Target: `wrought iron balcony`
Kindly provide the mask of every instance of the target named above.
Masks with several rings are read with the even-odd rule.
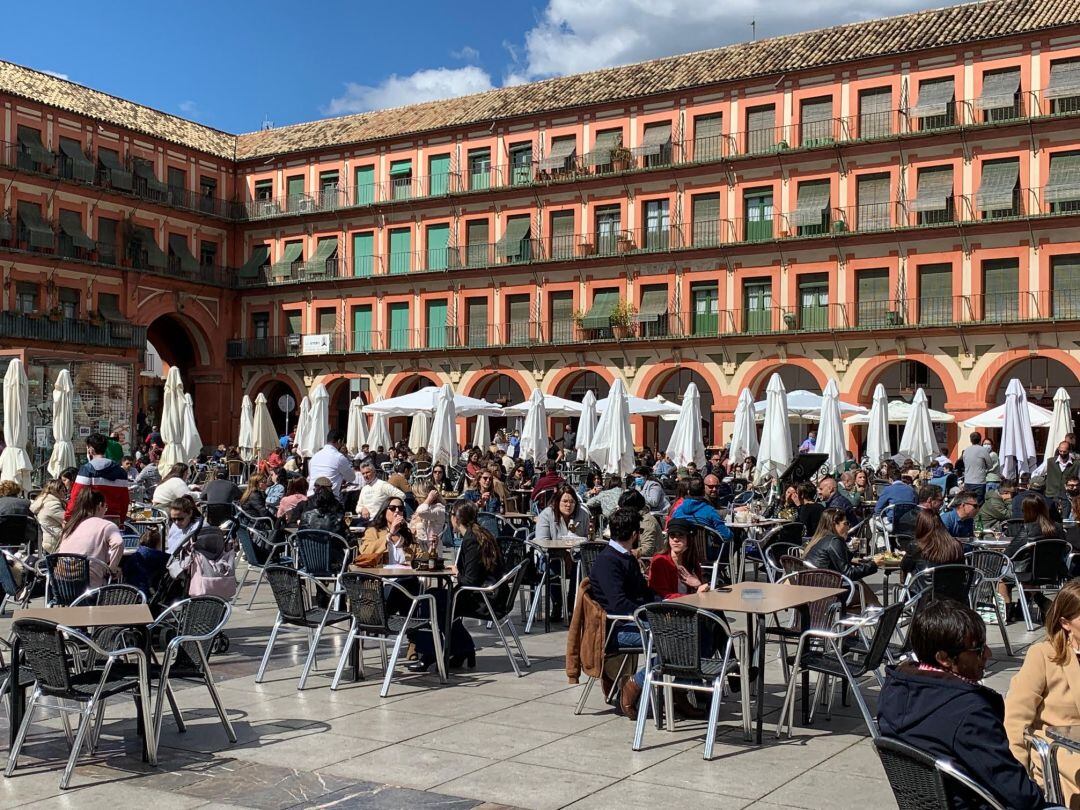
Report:
[[[147,328],[122,321],[76,319],[62,318],[57,313],[47,314],[2,311],[0,315],[0,338],[48,342],[70,346],[91,346],[122,349],[145,349]]]

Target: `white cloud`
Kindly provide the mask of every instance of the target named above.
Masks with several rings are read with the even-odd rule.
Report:
[[[69,75],[65,73],[60,72],[51,70],[42,70],[41,72],[54,77],[64,80],[69,80]]]
[[[801,3],[771,3],[760,0],[730,0],[724,4],[709,0],[589,0],[550,0],[538,23],[525,34],[525,56],[507,75],[537,78],[574,73],[745,41],[752,39],[751,21],[756,21],[757,38],[763,38],[942,5],[940,0],[866,0],[855,5],[848,0],[806,0]]]
[[[460,49],[450,52],[450,56],[455,59],[470,62],[475,62],[479,60],[480,52],[476,49],[468,45],[464,45]]]
[[[324,111],[330,115],[360,112],[464,95],[485,91],[493,88],[490,75],[484,69],[474,66],[457,68],[437,68],[420,70],[410,75],[400,76],[393,74],[376,86],[347,83],[343,94],[330,100]]]
[[[198,103],[192,100],[184,100],[177,105],[179,110],[184,116],[191,117],[198,115],[200,111]]]

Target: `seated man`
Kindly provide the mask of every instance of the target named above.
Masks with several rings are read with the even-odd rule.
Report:
[[[917,613],[912,623],[910,641],[919,663],[906,663],[888,670],[879,700],[878,723],[881,734],[902,741],[934,757],[948,757],[985,790],[998,797],[1002,805],[1016,810],[1025,810],[1052,807],[1018,761],[1012,756],[1004,727],[1004,701],[998,693],[980,684],[989,655],[984,622],[974,610],[950,600],[936,600]],[[954,807],[974,810],[979,804],[961,801]]]
[[[974,517],[978,510],[978,499],[974,492],[962,491],[953,501],[952,509],[942,515],[942,523],[952,536],[958,538],[972,538],[974,534]]]
[[[1011,516],[1011,502],[1016,492],[1016,485],[1011,481],[1003,481],[997,489],[988,491],[982,506],[978,513],[978,517],[982,522],[984,529],[994,531],[1002,529]]]
[[[896,504],[908,504],[913,505],[917,503],[915,491],[909,483],[905,482],[899,469],[893,464],[889,464],[888,476],[891,483],[880,492],[874,511],[875,515],[880,515],[886,507]]]
[[[899,508],[894,510],[893,533],[915,536],[915,527],[919,511],[925,510],[935,515],[939,513],[944,501],[943,492],[939,486],[931,484],[925,484],[919,487],[917,496],[918,500],[918,508]]]
[[[671,519],[681,519],[700,526],[704,526],[716,531],[723,540],[730,540],[732,535],[731,531],[715,508],[709,504],[706,498],[706,491],[703,479],[699,477],[690,478],[688,486],[688,494],[676,508],[671,512]]]
[[[836,478],[828,475],[819,480],[817,489],[819,500],[828,508],[837,508],[844,512],[851,527],[860,522],[851,502],[839,491]]]

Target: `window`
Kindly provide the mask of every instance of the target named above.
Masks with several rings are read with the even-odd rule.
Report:
[[[332,334],[336,331],[337,319],[337,310],[334,308],[319,308],[317,311],[317,330],[319,334]]]
[[[481,267],[492,263],[489,258],[489,223],[487,219],[479,219],[466,221],[467,255],[467,267]]]
[[[576,147],[576,139],[574,135],[558,137],[553,139],[545,157],[539,163],[539,173],[549,178],[558,178],[570,172],[575,168]]]
[[[891,311],[892,304],[889,295],[889,269],[873,269],[856,272],[856,283],[857,327],[876,327],[898,324],[895,311]]]
[[[500,263],[513,263],[530,261],[532,257],[531,220],[530,215],[519,215],[508,218],[503,236],[497,246],[497,257]]]
[[[48,222],[43,219],[41,205],[26,201],[19,201],[16,210],[19,241],[34,250],[52,250],[55,246],[55,234]]]
[[[302,312],[299,310],[286,310],[284,313],[285,317],[286,335],[296,335],[298,336],[302,334]]]
[[[203,240],[200,240],[200,264],[205,267],[211,267],[217,265],[217,259],[218,247],[217,243]]]
[[[289,241],[284,244],[282,258],[273,264],[271,269],[272,279],[279,282],[295,278],[303,261],[303,241]]]
[[[550,216],[550,254],[553,259],[570,259],[574,257],[574,212],[570,210],[552,212]]]
[[[777,139],[778,132],[775,127],[775,105],[767,105],[748,109],[746,116],[746,140],[745,151],[750,154],[757,154],[769,152],[778,148],[787,148],[788,144]]]
[[[153,161],[137,157],[132,159],[136,181],[135,186],[137,194],[145,199],[160,200],[167,198],[168,187],[160,181],[155,174]]]
[[[976,207],[981,212],[984,219],[1008,218],[1019,214],[1019,159],[1007,159],[1006,160],[986,161],[982,164],[982,170],[980,184],[976,197]]]
[[[532,180],[533,146],[531,142],[510,145],[511,184],[516,186],[529,184]]]
[[[692,218],[692,246],[697,247],[717,246],[720,242],[720,193],[707,193],[695,195],[691,198]]]
[[[450,229],[449,224],[437,224],[426,226],[426,236],[427,260],[426,265],[426,270],[446,270],[449,266],[449,243]]]
[[[115,322],[123,321],[124,317],[120,307],[120,298],[119,294],[113,293],[99,293],[97,299],[98,315],[103,317],[108,320]]]
[[[410,348],[412,343],[409,322],[409,303],[391,303],[388,307],[388,324],[387,347],[392,350],[404,350]]]
[[[616,252],[620,235],[620,209],[619,205],[597,207],[595,215],[595,222],[596,250],[599,255],[610,255]]]
[[[890,135],[893,130],[892,105],[892,93],[891,88],[885,87],[866,89],[859,93],[859,103],[858,138],[863,139],[879,138]]]
[[[828,232],[830,217],[830,180],[817,180],[798,183],[797,194],[797,206],[791,217],[792,224],[796,227],[796,233],[800,236],[818,235]]]
[[[488,298],[466,298],[466,324],[469,346],[478,347],[485,347],[489,345],[488,332]]]
[[[549,325],[550,341],[558,343],[570,343],[574,338],[574,300],[572,291],[551,292],[548,299]]]
[[[447,347],[448,303],[446,299],[440,299],[426,302],[425,309],[425,317],[427,328],[427,340],[426,344],[428,348],[443,348]]]
[[[97,249],[99,259],[106,264],[115,264],[117,260],[117,234],[119,221],[100,216],[97,219],[98,232]]]
[[[187,178],[185,170],[170,166],[167,169],[167,182],[169,198],[173,204],[184,205],[188,205],[187,188]]]
[[[1053,317],[1058,318],[1068,318],[1073,319],[1080,318],[1080,255],[1073,254],[1051,257],[1051,284],[1053,292]]]
[[[491,168],[490,149],[483,149],[469,150],[468,155],[469,190],[485,190],[491,188]]]
[[[638,325],[639,335],[643,337],[662,337],[670,335],[668,289],[668,285],[648,285],[641,288],[641,298],[637,313],[634,318]]]
[[[1055,61],[1051,63],[1049,80],[1043,96],[1050,102],[1049,114],[1061,114],[1074,113],[1080,111],[1080,59]]]
[[[653,167],[670,165],[672,161],[671,126],[670,122],[646,124],[643,133],[642,146],[637,150],[643,157],[643,167]]]
[[[217,194],[217,179],[207,176],[200,176],[200,203],[199,207],[202,212],[213,213],[215,210]]]
[[[751,333],[772,331],[773,327],[771,291],[771,280],[754,279],[744,282],[743,291],[744,319],[743,331]]]
[[[365,231],[353,235],[353,276],[366,278],[374,275],[374,231]]]
[[[807,330],[823,330],[829,327],[828,308],[828,274],[804,274],[798,278],[798,291],[799,307],[797,320],[793,320],[787,312],[784,317],[786,327]]]
[[[312,279],[334,277],[338,276],[338,241],[336,237],[320,237],[317,242],[315,254],[310,262],[304,268],[306,278]]]
[[[353,317],[353,350],[357,352],[369,352],[373,346],[372,333],[372,305],[355,306],[352,311]]]
[[[1049,204],[1049,212],[1054,213],[1072,212],[1080,210],[1080,152],[1058,152],[1050,155],[1049,176],[1043,191],[1043,201]]]
[[[410,272],[412,256],[411,251],[411,229],[407,228],[389,230],[389,250],[390,254],[389,269],[390,274],[402,274]]]
[[[134,183],[132,173],[122,164],[118,151],[98,146],[98,159],[101,165],[104,179],[112,188],[129,192],[133,191]]]
[[[615,129],[601,130],[596,133],[594,148],[589,154],[589,166],[595,173],[605,173],[613,171],[625,171],[630,166],[614,166],[614,153],[616,149],[622,150],[623,137],[621,128]]]
[[[429,156],[428,165],[429,180],[428,187],[428,194],[434,196],[441,196],[450,192],[450,163],[451,159],[449,154]]]
[[[25,282],[21,281],[16,283],[16,311],[22,314],[29,314],[38,312],[38,300],[39,290],[38,285],[32,282]]]
[[[254,199],[258,201],[270,201],[273,197],[273,181],[269,179],[257,181],[254,185]]]
[[[332,210],[338,207],[339,203],[338,195],[339,189],[339,173],[335,170],[320,172],[319,177],[319,204],[320,210]]]
[[[59,305],[63,318],[68,319],[78,319],[80,316],[80,300],[81,298],[79,290],[72,288],[60,287],[58,291],[58,299]]]
[[[773,223],[774,215],[772,189],[766,190],[747,190],[744,195],[745,228],[744,241],[761,241],[773,238]]]
[[[252,313],[252,335],[255,340],[265,341],[269,336],[269,313],[266,312]]]
[[[84,183],[91,184],[96,180],[96,169],[93,162],[87,156],[83,149],[81,141],[61,136],[59,142],[61,153],[59,160],[59,168],[61,176]]]
[[[168,262],[169,268],[172,272],[190,276],[196,275],[198,264],[189,247],[187,236],[179,234],[168,234]]]
[[[17,161],[19,168],[30,171],[44,171],[52,167],[55,162],[55,157],[42,143],[40,131],[20,124],[17,129],[18,146]]]
[[[413,196],[412,189],[412,160],[397,160],[390,163],[391,198],[395,200],[409,199]]]
[[[804,147],[810,147],[828,144],[833,142],[833,119],[832,112],[833,102],[831,96],[805,100],[801,104],[800,115],[800,144]]]
[[[665,250],[669,248],[670,233],[669,202],[666,198],[661,200],[649,200],[645,202],[644,207],[645,230],[641,247],[647,250]]]
[[[918,323],[930,325],[950,323],[953,319],[952,278],[952,266],[948,264],[932,264],[919,267],[917,273],[919,310]]]
[[[990,322],[1004,322],[1017,320],[1019,316],[1019,262],[1015,259],[985,260],[982,265],[983,277],[984,311],[984,320]]]
[[[857,179],[857,209],[853,227],[859,230],[877,230],[886,229],[892,226],[890,195],[890,175],[884,174],[861,175]]]
[[[58,249],[61,254],[68,257],[85,258],[95,249],[95,244],[83,229],[80,214],[74,211],[60,210],[58,218],[60,229],[58,235]]]
[[[919,169],[917,179],[917,195],[909,208],[917,214],[917,224],[928,225],[949,222],[953,220],[953,166],[936,166]]]
[[[273,180],[267,179],[254,182],[253,198],[254,202],[250,207],[251,211],[250,216],[255,218],[275,215],[280,212],[273,200]]]
[[[723,114],[711,114],[694,117],[694,125],[693,160],[697,162],[717,161],[724,156],[724,147],[722,131]]]
[[[594,291],[592,305],[581,320],[581,328],[585,331],[584,338],[589,339],[611,339],[613,335],[611,317],[620,299],[620,291],[616,289],[604,289]]]
[[[923,131],[945,128],[955,125],[955,85],[952,77],[920,81],[917,104],[910,109],[910,117],[918,122],[917,129]]]
[[[355,170],[354,204],[358,206],[374,204],[375,198],[375,167],[371,164],[358,166]]]
[[[306,197],[304,192],[305,184],[303,175],[295,175],[287,178],[286,183],[287,196],[286,199],[286,211],[291,212],[303,212],[309,210]]]
[[[976,109],[982,110],[984,122],[1006,121],[1021,117],[1020,100],[1020,68],[984,73],[982,93],[975,103]]]
[[[531,302],[529,294],[515,294],[506,296],[506,311],[507,337],[506,342],[512,345],[527,345],[531,342],[533,333],[532,324],[533,318],[531,310]]]

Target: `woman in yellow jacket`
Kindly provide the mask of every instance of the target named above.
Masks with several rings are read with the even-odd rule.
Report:
[[[1029,751],[1024,742],[1024,732],[1027,727],[1044,738],[1043,729],[1049,726],[1071,726],[1080,724],[1080,580],[1072,580],[1063,587],[1046,612],[1046,638],[1030,647],[1020,670],[1013,678],[1006,696],[1005,725],[1012,753],[1022,765],[1029,766]],[[1080,756],[1061,751],[1057,758],[1061,781],[1062,803],[1074,810],[1080,810]],[[1042,783],[1041,764],[1036,757],[1034,770],[1036,780]]]

